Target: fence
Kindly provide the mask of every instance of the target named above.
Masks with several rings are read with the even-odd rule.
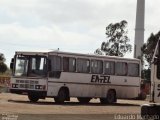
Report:
[[[9,89],[8,89],[10,85],[10,77],[1,77],[0,75],[0,93],[3,92],[9,92]]]
[[[10,84],[10,77],[0,77],[0,86],[3,87],[8,87]]]

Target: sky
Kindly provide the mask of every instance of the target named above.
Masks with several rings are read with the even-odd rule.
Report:
[[[94,53],[95,50],[100,47],[102,42],[108,40],[106,39],[105,30],[106,26],[112,23],[116,23],[125,20],[129,23],[127,27],[128,31],[128,36],[130,39],[130,43],[134,46],[134,42],[136,11],[136,4],[137,0],[0,0],[0,52],[4,54],[6,59],[6,64],[9,65],[11,59],[14,55],[15,51],[37,51],[54,50],[59,48],[62,51],[74,52],[83,53]],[[160,4],[160,0],[146,0],[145,23],[145,42],[152,32],[157,33],[160,29],[160,15],[159,17],[160,10],[159,6]],[[133,52],[125,56],[129,57],[133,57]]]

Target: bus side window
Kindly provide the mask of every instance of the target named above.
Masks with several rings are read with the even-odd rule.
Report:
[[[52,61],[51,59],[52,71],[61,71],[61,64],[62,62],[61,57],[57,56],[53,56],[53,57]]]
[[[49,77],[60,78],[62,65],[62,60],[60,56],[50,56],[51,64],[51,72],[49,73]]]
[[[138,77],[139,75],[139,64],[135,63],[128,63],[128,76]]]
[[[63,71],[68,72],[69,70],[69,58],[67,57],[63,57]]]
[[[99,60],[92,60],[91,63],[91,73],[96,74],[102,74],[103,72],[103,62]]]
[[[76,70],[76,59],[74,58],[64,57],[63,60],[63,71],[68,72],[75,72]]]
[[[127,68],[128,70],[127,63],[123,62],[117,62],[115,67],[116,73],[116,75],[122,76],[126,76],[127,74],[127,70],[128,72]]]
[[[115,62],[109,61],[105,61],[104,64],[104,73],[107,75],[114,75],[115,73]]]
[[[69,72],[75,72],[76,70],[76,59],[74,58],[69,58]]]
[[[77,72],[82,73],[89,73],[90,71],[90,61],[88,59],[84,59],[78,58],[77,61]]]

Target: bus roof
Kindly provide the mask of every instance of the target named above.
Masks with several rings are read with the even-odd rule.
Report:
[[[24,51],[16,51],[15,54],[18,55],[36,55],[47,56],[48,54],[48,52],[38,52]]]
[[[107,56],[103,55],[89,54],[78,53],[66,52],[61,51],[57,50],[53,51],[48,51],[40,52],[34,51],[36,52],[28,51],[16,51],[16,54],[19,55],[38,55],[45,56],[57,54],[69,55],[74,56],[89,57],[104,58],[115,59],[128,60],[141,61],[139,59],[133,58],[128,58],[113,56]]]
[[[140,61],[140,59],[134,58],[127,58],[115,56],[99,55],[93,54],[76,53],[69,52],[57,51],[52,51],[47,53],[50,55],[55,54],[71,55],[74,56],[80,56],[84,57],[82,56],[86,57],[90,57],[103,58],[115,59],[128,60]]]

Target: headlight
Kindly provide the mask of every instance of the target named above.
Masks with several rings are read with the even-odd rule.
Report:
[[[44,85],[35,85],[35,89],[44,90],[46,89],[46,86]]]
[[[12,88],[18,88],[18,84],[12,84]]]

